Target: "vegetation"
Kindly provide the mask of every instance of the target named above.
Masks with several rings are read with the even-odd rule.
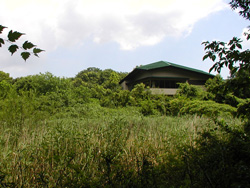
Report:
[[[71,112],[64,112],[48,119],[40,121],[32,120],[28,119],[22,127],[11,127],[6,125],[1,127],[1,143],[2,147],[1,156],[1,184],[7,187],[76,187],[139,187],[170,186],[183,184],[185,182],[179,182],[185,173],[185,169],[183,166],[180,153],[182,146],[194,144],[193,139],[199,136],[197,132],[203,129],[206,129],[206,125],[214,124],[211,120],[194,116],[186,116],[178,119],[171,117],[144,117],[134,108],[127,108],[115,110],[103,108],[97,105],[89,104],[87,105],[75,107]],[[176,158],[179,154],[181,158]],[[172,174],[174,169],[176,174]]]
[[[249,177],[248,169],[249,143],[249,137],[246,133],[244,123],[248,116],[240,111],[249,108],[249,99],[237,98],[238,106],[234,106],[216,101],[219,90],[215,88],[226,83],[217,76],[206,83],[207,90],[184,83],[180,84],[179,92],[174,98],[163,95],[152,95],[148,89],[142,84],[136,85],[132,91],[122,90],[118,82],[127,74],[116,72],[112,70],[102,70],[95,68],[89,68],[80,72],[73,78],[60,78],[48,73],[41,74],[13,79],[6,73],[0,71],[0,85],[1,89],[0,98],[0,144],[2,149],[0,153],[0,183],[2,187],[229,187],[234,184],[238,186],[245,185]]]
[[[207,81],[204,89],[184,83],[180,84],[177,95],[173,97],[161,95],[152,95],[148,89],[142,84],[138,84],[130,91],[125,91],[120,88],[119,82],[126,74],[109,70],[101,70],[97,68],[89,68],[80,72],[73,78],[60,78],[48,73],[41,74],[14,79],[7,73],[0,71],[0,187],[189,187],[197,188],[204,187],[250,187],[249,179],[250,175],[250,128],[249,67],[249,51],[239,51],[240,45],[240,40],[234,39],[227,44],[219,42],[205,43],[207,53],[204,58],[219,59],[212,68],[218,71],[225,66],[231,70],[231,76],[227,81],[218,76]],[[249,19],[249,2],[239,1],[231,1],[232,8],[241,8],[240,14]]]

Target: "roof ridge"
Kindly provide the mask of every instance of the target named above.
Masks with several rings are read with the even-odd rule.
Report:
[[[172,66],[178,68],[186,69],[187,70],[201,73],[211,75],[213,75],[209,73],[202,70],[197,69],[181,65],[166,61],[162,61],[164,60],[160,61],[159,61],[149,64],[138,67],[135,69],[148,70],[154,69],[161,68],[169,66]]]
[[[138,71],[147,71],[149,70],[162,68],[170,66],[177,68],[184,69],[190,71],[196,72],[201,74],[205,74],[210,76],[214,76],[214,75],[209,73],[202,70],[197,69],[188,67],[181,65],[180,65],[166,61],[157,61],[159,62],[155,62],[150,64],[144,65],[140,65],[142,66],[137,67],[124,78],[120,81],[120,83],[124,81],[126,79],[132,75],[136,73],[138,73]]]

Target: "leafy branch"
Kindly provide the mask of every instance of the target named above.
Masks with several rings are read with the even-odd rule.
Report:
[[[244,72],[248,72],[249,74],[250,66],[250,50],[248,49],[243,51],[241,43],[243,42],[242,40],[236,37],[232,37],[234,38],[227,43],[219,41],[205,42],[202,43],[205,47],[206,54],[204,55],[203,60],[210,58],[215,64],[211,67],[209,71],[211,72],[213,70],[218,72],[219,74],[220,72],[222,67],[228,67],[232,76],[235,76],[236,72],[239,76],[240,75]],[[241,16],[247,20],[250,20],[250,1],[248,0],[232,0],[229,4],[233,10],[239,10],[239,12],[240,16]],[[244,35],[245,35],[247,40],[249,40],[250,38],[250,27],[247,28],[249,28],[248,32],[245,32]]]
[[[201,43],[206,46],[205,47],[206,53],[202,60],[209,58],[216,63],[211,67],[209,71],[211,72],[213,70],[218,72],[219,73],[221,72],[221,68],[226,67],[228,67],[232,75],[239,71],[240,72],[247,69],[249,70],[250,66],[250,51],[249,49],[242,51],[242,40],[236,37],[234,37],[227,43],[218,41],[206,42]],[[247,39],[249,39],[248,36]]]
[[[0,38],[0,47],[6,43],[6,42],[10,44],[8,50],[11,54],[12,55],[19,49],[23,50],[22,51],[20,55],[26,61],[30,56],[32,54],[38,57],[39,57],[38,54],[44,50],[35,47],[37,46],[28,41],[25,41],[22,45],[22,46],[17,45],[16,42],[22,35],[26,35],[23,33],[21,33],[16,31],[10,30],[7,36],[7,39]],[[7,27],[0,25],[0,34],[2,34],[3,30],[7,28]]]
[[[248,20],[250,20],[250,4],[249,0],[233,0],[229,3],[231,7],[234,10],[239,9],[239,14],[243,17]]]

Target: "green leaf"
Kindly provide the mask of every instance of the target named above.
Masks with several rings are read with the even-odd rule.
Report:
[[[247,35],[247,40],[249,40],[250,38],[250,34]]]
[[[244,34],[247,38],[245,39],[249,40],[250,38],[250,33],[249,32],[250,30],[247,30],[249,31],[244,33]]]
[[[33,53],[39,53],[43,51],[45,51],[38,48],[34,48],[33,51]]]
[[[23,47],[25,50],[30,49],[36,46],[30,42],[26,41],[25,41],[23,45]]]
[[[206,45],[210,43],[207,41],[203,41],[205,42],[201,42],[203,43],[201,44],[206,46]]]
[[[14,32],[11,30],[8,35],[8,40],[12,42],[16,42],[16,40],[17,40],[23,35],[25,34],[16,31]]]
[[[2,44],[5,44],[4,40],[1,38],[0,39],[0,47],[2,47]]]
[[[242,49],[242,45],[238,43],[237,42],[236,46],[241,49]]]
[[[228,45],[231,46],[234,42],[234,38],[228,42]]]
[[[209,54],[207,54],[203,57],[203,61],[209,57]]]
[[[11,52],[11,56],[12,55],[16,52],[19,47],[16,45],[12,45],[7,49]]]
[[[219,45],[224,46],[225,46],[225,42],[219,42]]]
[[[39,57],[39,55],[35,53],[33,54],[37,57]]]
[[[28,52],[22,52],[21,54],[22,58],[26,61],[30,56],[30,53]]]
[[[215,61],[216,57],[216,55],[212,55],[211,59],[213,60],[211,61]]]
[[[209,73],[211,73],[211,71],[215,70],[215,72],[217,68],[217,64],[215,64],[209,69]]]
[[[234,43],[230,48],[230,50],[234,50],[236,46]]]
[[[38,48],[34,48],[33,51],[34,55],[38,57],[39,57],[38,54],[39,53],[43,51],[45,51]]]
[[[0,25],[0,35],[2,33],[3,29],[7,28],[7,27]]]

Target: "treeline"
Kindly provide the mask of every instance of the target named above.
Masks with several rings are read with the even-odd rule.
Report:
[[[117,72],[110,69],[102,70],[92,67],[80,72],[73,78],[63,78],[57,77],[49,73],[40,74],[29,76],[14,79],[10,77],[8,73],[0,72],[0,81],[1,115],[2,120],[6,117],[6,113],[11,114],[7,109],[14,107],[22,114],[38,112],[50,115],[68,107],[72,107],[78,104],[93,102],[97,103],[104,107],[115,108],[130,106],[138,107],[143,115],[169,115],[196,114],[217,117],[223,114],[244,115],[248,114],[247,104],[249,104],[250,92],[250,79],[246,76],[244,80],[240,80],[237,76],[224,81],[218,74],[214,79],[209,79],[205,85],[205,89],[197,86],[191,85],[187,83],[180,83],[178,93],[174,97],[170,97],[165,95],[152,95],[149,89],[142,84],[136,85],[131,91],[123,90],[119,84],[119,81],[126,76],[126,73]],[[14,115],[19,115],[16,111]]]

